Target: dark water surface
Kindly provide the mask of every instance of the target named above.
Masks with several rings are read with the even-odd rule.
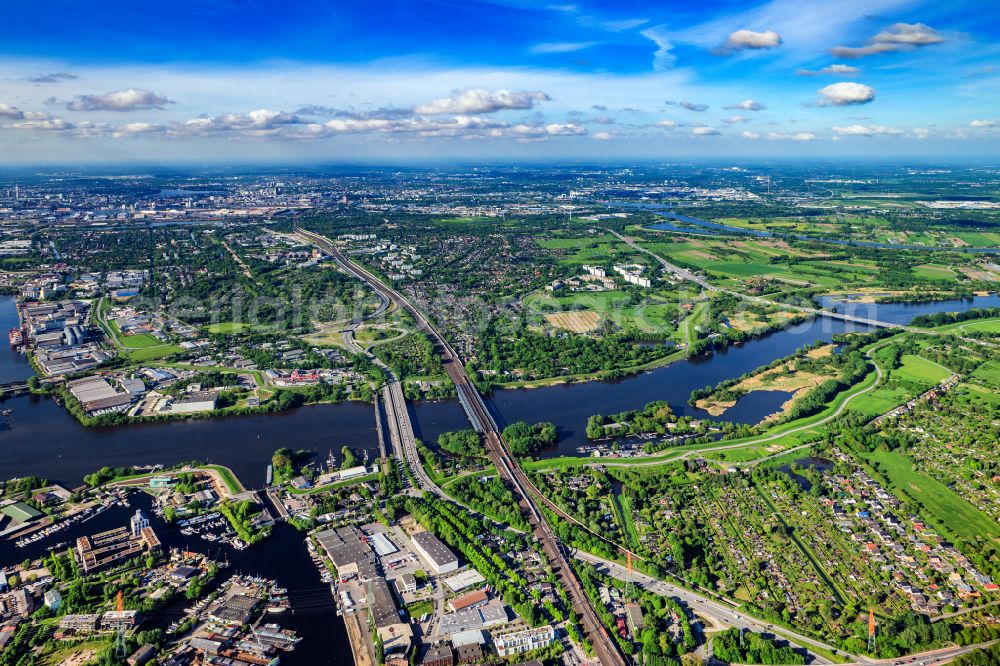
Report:
[[[327,665],[351,663],[349,642],[343,622],[337,615],[330,588],[323,582],[307,551],[302,535],[286,524],[277,524],[270,538],[250,548],[240,551],[225,545],[182,534],[177,527],[168,526],[151,511],[152,497],[137,491],[129,497],[130,507],[114,506],[84,523],[77,523],[49,538],[19,549],[10,541],[0,542],[0,563],[8,566],[27,557],[36,558],[47,555],[47,547],[61,541],[72,545],[77,538],[128,525],[130,518],[139,507],[145,512],[165,549],[178,548],[204,554],[217,561],[229,561],[230,567],[222,570],[210,589],[237,573],[274,579],[280,587],[287,588],[293,611],[268,616],[265,621],[278,623],[283,627],[294,629],[303,639],[292,652],[281,653],[281,663],[296,666]],[[185,599],[173,599],[143,623],[143,628],[166,628],[173,621],[182,617],[184,608],[190,605]]]

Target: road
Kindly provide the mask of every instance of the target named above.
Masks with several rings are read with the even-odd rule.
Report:
[[[446,493],[430,479],[419,458],[415,443],[416,439],[413,430],[400,381],[390,374],[388,381],[382,392],[387,417],[388,429],[394,452],[401,461],[412,469],[416,477],[420,490],[431,492],[441,498],[450,499]]]
[[[633,570],[632,577],[633,584],[660,595],[680,599],[696,612],[708,615],[733,627],[742,628],[757,632],[780,634],[807,649],[811,647],[836,652],[837,648],[798,633],[746,615],[743,611],[726,602],[716,599],[641,573]],[[574,555],[577,559],[593,564],[609,575],[623,581],[628,579],[628,573],[625,567],[619,564],[578,550]],[[810,651],[814,663],[829,664],[833,662],[818,654]],[[855,656],[840,652],[849,659],[857,659]]]
[[[870,666],[876,665],[885,666],[934,666],[947,663],[962,654],[992,645],[995,641],[966,646],[953,646],[893,659],[873,659],[850,654],[830,645],[784,627],[780,627],[747,615],[727,600],[717,599],[638,572],[632,571],[632,583],[658,595],[678,598],[696,612],[719,620],[730,626],[762,633],[770,633],[784,638],[806,649],[812,658],[812,663],[829,664],[834,663],[811,649],[815,648],[836,653],[850,661],[845,665]],[[628,579],[628,572],[622,565],[582,551],[576,551],[573,556],[580,560],[593,564],[609,575],[623,581]]]
[[[593,647],[598,661],[605,666],[624,666],[628,663],[619,651],[616,643],[601,624],[583,589],[571,568],[561,545],[535,504],[533,496],[526,488],[531,488],[535,496],[542,498],[511,454],[498,427],[456,353],[445,339],[413,304],[366,269],[352,262],[326,237],[298,228],[297,233],[331,256],[344,270],[366,283],[372,290],[406,310],[413,318],[418,328],[430,338],[441,358],[443,368],[456,386],[460,401],[472,425],[483,435],[487,451],[500,476],[509,483],[520,498],[519,502],[527,514],[534,533],[550,561],[553,571],[568,593],[575,611],[580,618],[582,629]],[[399,417],[400,403],[406,408],[399,389],[399,395],[393,395],[393,409]],[[419,463],[414,470],[423,470]]]

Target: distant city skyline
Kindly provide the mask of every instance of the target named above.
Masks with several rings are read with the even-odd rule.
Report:
[[[520,0],[401,2],[383,4],[303,2],[282,4],[185,0],[146,8],[123,2],[79,3],[21,3],[5,9],[6,33],[0,43],[0,164],[100,162],[259,161],[382,162],[552,160],[664,160],[692,158],[836,158],[982,160],[1000,153],[1000,12],[994,3],[881,0],[805,3],[789,1],[700,3],[588,2],[542,5]]]

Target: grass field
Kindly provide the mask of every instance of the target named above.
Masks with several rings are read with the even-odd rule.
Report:
[[[423,600],[414,602],[406,606],[406,610],[410,617],[418,619],[425,614],[433,612],[435,605],[433,600]]]
[[[878,463],[881,470],[893,485],[924,505],[936,522],[960,537],[972,541],[980,537],[991,539],[1000,538],[1000,526],[937,480],[929,477],[914,469],[911,461],[901,454],[894,452],[876,451],[868,455],[869,459]]]
[[[119,340],[129,359],[135,362],[142,362],[166,357],[183,352],[182,348],[172,344],[162,342],[151,334],[144,333],[128,336],[119,336]]]
[[[996,319],[982,321],[965,323],[959,329],[965,332],[978,332],[1000,334],[1000,320]]]
[[[950,267],[940,265],[926,264],[913,267],[910,271],[918,277],[934,280],[948,280],[953,281],[957,279],[957,275]]]
[[[631,262],[638,257],[637,253],[624,243],[613,236],[563,237],[556,237],[537,240],[538,245],[544,249],[564,251],[568,253],[559,259],[560,263],[567,265],[581,265],[591,263],[604,263],[609,261],[624,262]]]
[[[901,359],[901,367],[893,372],[901,378],[919,382],[934,384],[939,383],[948,377],[951,373],[948,369],[932,361],[915,355],[903,355]]]
[[[876,279],[877,267],[864,264],[857,266],[846,264],[833,265],[829,263],[829,255],[798,250],[772,241],[732,241],[689,239],[678,238],[675,242],[644,242],[643,246],[669,259],[673,259],[698,268],[707,272],[717,279],[736,281],[748,278],[762,276],[797,285],[813,285],[832,289],[851,284],[870,284]],[[795,257],[800,260],[793,264],[771,263],[774,259],[781,257]]]
[[[183,348],[173,345],[168,344],[152,347],[147,347],[128,351],[128,356],[132,361],[139,362],[163,358],[184,352]]]
[[[212,324],[206,327],[207,332],[211,334],[232,335],[240,334],[252,331],[255,327],[249,324],[233,322],[219,322],[221,323]]]
[[[111,642],[107,639],[100,639],[83,642],[78,644],[62,646],[51,649],[46,648],[36,663],[40,666],[84,666],[84,664],[92,663],[97,654]]]
[[[127,349],[140,349],[158,346],[165,344],[149,333],[142,333],[133,335],[121,336],[122,345]]]
[[[993,387],[1000,389],[1000,361],[996,360],[990,360],[982,365],[972,373],[972,376]]]
[[[679,331],[683,342],[690,346],[697,341],[698,335],[697,326],[704,322],[710,303],[706,301],[695,304],[689,316],[684,319],[680,324]]]

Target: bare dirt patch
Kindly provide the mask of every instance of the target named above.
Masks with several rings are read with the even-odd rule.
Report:
[[[715,255],[699,250],[690,250],[685,253],[692,257],[705,260],[716,260],[718,257]]]
[[[811,358],[821,358],[830,356],[833,352],[836,346],[832,344],[830,344],[808,351],[807,356]]]
[[[553,326],[578,333],[587,333],[597,329],[600,317],[597,312],[587,310],[585,311],[577,311],[546,314],[545,318]]]
[[[986,271],[969,267],[959,267],[961,272],[971,279],[979,281],[988,281],[993,282],[1000,281],[996,274]]]

